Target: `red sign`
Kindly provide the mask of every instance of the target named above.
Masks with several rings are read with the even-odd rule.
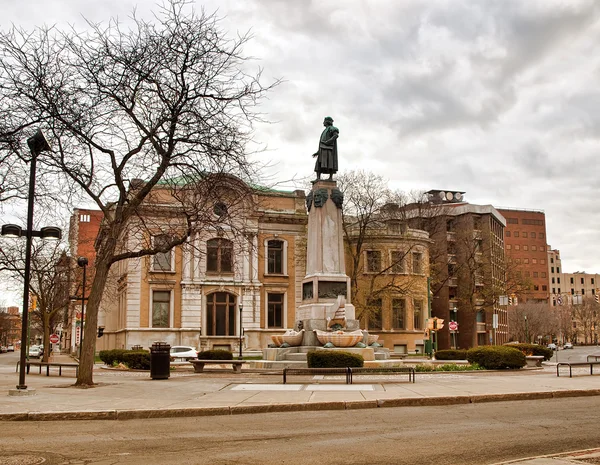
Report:
[[[49,337],[49,341],[54,344],[58,343],[60,339],[58,335],[57,334],[53,334]]]
[[[454,321],[450,321],[448,325],[448,326],[451,331],[455,331],[458,330],[458,323]]]

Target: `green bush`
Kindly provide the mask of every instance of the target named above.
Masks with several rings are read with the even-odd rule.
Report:
[[[123,358],[123,354],[131,351],[124,349],[113,349],[111,350],[103,350],[99,352],[99,358],[108,366],[112,366],[116,363],[121,363]]]
[[[307,354],[307,363],[309,368],[334,368],[357,367],[364,367],[364,359],[361,355],[340,351],[316,350],[318,351],[309,351]]]
[[[506,344],[507,347],[512,347],[518,349],[526,355],[543,356],[545,360],[550,360],[553,355],[553,350],[543,346],[535,344],[520,343],[518,344]]]
[[[451,349],[449,350],[440,350],[435,352],[435,360],[467,360],[467,351],[463,349]]]
[[[126,365],[129,369],[150,370],[150,353],[147,351],[128,351],[122,355],[122,363]]]
[[[467,359],[471,364],[476,363],[480,366],[486,369],[518,369],[526,365],[525,355],[522,351],[508,346],[481,346],[475,348],[469,349],[467,353]]]
[[[113,349],[111,350],[104,350],[99,352],[99,356],[100,360],[104,362],[108,366],[112,366],[116,364],[122,363],[133,369],[149,369],[149,351],[139,350],[134,351],[125,349]],[[147,368],[137,368],[143,362],[133,362],[141,357],[137,356],[132,356],[132,354],[144,354],[148,356],[148,364]],[[133,363],[137,367],[129,366],[127,362]]]
[[[203,360],[233,360],[233,353],[230,351],[218,349],[214,350],[209,350],[203,351],[198,353],[198,359]]]

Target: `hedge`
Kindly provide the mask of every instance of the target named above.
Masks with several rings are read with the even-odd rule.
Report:
[[[307,354],[307,363],[309,368],[334,368],[357,367],[364,367],[364,358],[360,355],[342,351],[316,350],[318,351],[309,351]]]
[[[435,360],[467,360],[467,351],[463,349],[451,349],[449,350],[440,350],[435,352]]]
[[[135,351],[124,349],[113,349],[111,350],[104,350],[99,352],[99,358],[108,366],[112,366],[121,363],[132,369],[150,369],[150,355],[148,351],[144,350],[135,350]]]
[[[214,350],[209,350],[203,351],[198,353],[198,359],[203,360],[233,360],[233,353],[230,351],[219,349]]]
[[[535,344],[522,343],[514,344],[504,344],[508,347],[512,347],[518,349],[526,355],[543,356],[545,360],[550,360],[553,355],[553,350],[543,346]]]
[[[506,346],[481,346],[467,350],[467,360],[471,363],[476,363],[480,366],[486,369],[518,369],[526,365],[525,355],[521,350]]]
[[[132,369],[149,370],[150,368],[150,353],[146,351],[129,351],[123,355],[123,362],[128,368]]]

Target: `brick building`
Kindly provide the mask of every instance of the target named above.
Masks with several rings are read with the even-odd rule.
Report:
[[[543,211],[506,208],[499,207],[497,211],[506,218],[505,237],[504,241],[508,268],[514,271],[515,276],[522,279],[522,285],[516,286],[515,294],[519,302],[550,303],[550,291],[547,260],[549,247],[547,244],[545,215]]]

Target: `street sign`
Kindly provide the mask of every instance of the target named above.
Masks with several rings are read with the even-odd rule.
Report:
[[[458,330],[458,323],[455,321],[450,321],[448,324],[449,330],[454,331]]]
[[[57,334],[53,334],[49,337],[49,341],[54,344],[58,343],[60,339],[58,335]]]

